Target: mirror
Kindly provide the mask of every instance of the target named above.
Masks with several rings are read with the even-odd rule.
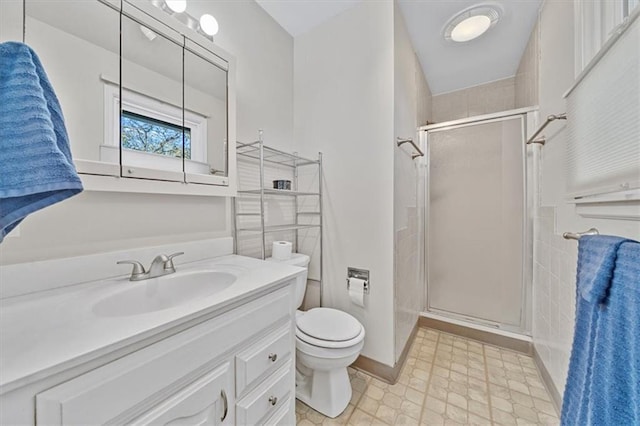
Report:
[[[71,148],[79,173],[216,185],[227,185],[229,173],[228,145],[229,133],[228,62],[205,47],[208,42],[173,17],[154,7],[151,2],[136,2],[135,6],[126,1],[100,0],[25,0],[26,41],[39,55],[61,102],[70,138]]]
[[[115,137],[111,142],[116,149],[120,148],[122,167],[122,176],[140,178],[183,181],[183,158],[186,147],[190,147],[191,129],[185,127],[183,105],[183,36],[167,28],[162,28],[162,33],[155,27],[143,24],[126,15],[122,15],[122,44],[121,103],[116,94],[116,107],[119,106],[120,126],[120,137]],[[113,123],[118,126],[117,118]]]
[[[25,6],[25,42],[33,48],[40,58],[59,99],[63,112],[74,159],[105,163],[110,173],[118,172],[119,156],[117,152],[109,156],[104,155],[102,147],[105,136],[109,131],[105,124],[105,80],[115,87],[119,86],[119,38],[120,17],[118,11],[97,1],[73,1],[27,0]]]
[[[185,80],[184,89],[185,123],[191,122],[197,124],[195,128],[191,127],[190,152],[186,150],[185,161],[186,178],[188,182],[209,183],[208,176],[227,176],[227,117],[226,113],[227,99],[227,72],[213,62],[221,60],[187,39],[184,60],[184,74]]]

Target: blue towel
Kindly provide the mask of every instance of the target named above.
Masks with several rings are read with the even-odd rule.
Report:
[[[82,185],[73,164],[61,107],[39,59],[33,50],[24,44],[15,42],[0,43],[0,241],[29,214],[70,197],[82,191]]]
[[[579,244],[576,313],[576,320],[573,345],[563,402],[561,421],[563,425],[640,425],[640,243],[618,237],[602,236],[583,236]]]

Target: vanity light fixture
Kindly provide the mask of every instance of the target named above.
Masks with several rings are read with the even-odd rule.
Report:
[[[497,24],[501,16],[501,12],[497,7],[486,5],[476,6],[466,9],[459,13],[449,20],[445,27],[444,34],[445,39],[457,42],[466,42],[474,39],[480,36]]]
[[[165,0],[165,3],[168,8],[172,11],[176,13],[183,13],[186,9],[187,5],[187,1],[185,0]]]
[[[204,14],[199,18],[200,29],[206,34],[210,36],[217,34],[219,27],[217,20],[212,15],[208,14]]]
[[[187,4],[187,0],[150,0],[151,4],[167,13],[191,29],[196,31],[204,36],[213,42],[213,35],[217,34],[219,27],[217,20],[211,14],[203,14],[198,20],[186,12]],[[149,37],[145,32],[145,36]]]

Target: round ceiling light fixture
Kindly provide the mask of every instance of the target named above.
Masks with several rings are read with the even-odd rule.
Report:
[[[473,7],[462,11],[449,20],[445,27],[444,34],[445,39],[457,42],[466,42],[474,39],[480,36],[497,24],[501,16],[501,11],[493,6],[482,5]]]

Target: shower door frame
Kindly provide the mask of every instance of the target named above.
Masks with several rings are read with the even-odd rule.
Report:
[[[534,148],[530,150],[526,146],[527,137],[535,127],[538,120],[537,107],[528,107],[471,117],[423,126],[419,128],[420,143],[425,151],[424,196],[425,209],[423,222],[424,236],[423,258],[424,270],[424,312],[434,314],[444,318],[519,334],[531,334],[533,264],[533,212],[537,204],[537,161],[534,157],[538,151]],[[444,131],[481,124],[503,121],[514,118],[521,118],[522,167],[523,179],[522,261],[520,321],[517,325],[505,324],[452,312],[431,308],[429,294],[429,249],[430,171],[431,161],[429,140],[428,136],[430,131]],[[530,153],[532,154],[531,163],[528,167]]]

